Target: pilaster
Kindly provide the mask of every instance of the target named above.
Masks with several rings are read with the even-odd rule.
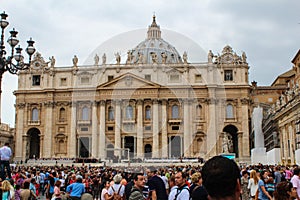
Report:
[[[159,150],[160,152],[159,145],[159,129],[158,112],[158,102],[155,98],[155,100],[153,100],[153,140],[152,157],[154,158],[158,158],[160,155]]]
[[[105,153],[106,143],[105,138],[106,140],[105,133],[105,126],[106,122],[105,115],[105,107],[106,103],[103,99],[101,102],[100,100],[100,125],[99,130],[100,128],[99,143],[99,157],[102,159],[104,159],[106,154]]]

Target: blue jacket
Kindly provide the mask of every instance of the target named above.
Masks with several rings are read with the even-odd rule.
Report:
[[[67,185],[67,190],[65,190],[69,193],[71,190],[70,196],[73,197],[81,197],[84,192],[85,194],[85,188],[83,183],[78,183],[76,182],[72,184],[68,186]]]

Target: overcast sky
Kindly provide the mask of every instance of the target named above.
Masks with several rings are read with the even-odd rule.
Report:
[[[79,65],[84,64],[91,53],[113,37],[123,33],[139,29],[145,29],[151,24],[153,12],[157,17],[157,22],[161,28],[173,31],[183,35],[196,43],[206,52],[211,49],[215,54],[220,53],[225,45],[230,45],[239,56],[242,51],[246,52],[250,69],[250,81],[256,80],[259,85],[270,85],[277,76],[291,68],[291,61],[300,47],[300,16],[299,12],[300,0],[191,0],[187,1],[175,0],[84,0],[0,0],[0,11],[4,11],[9,15],[8,20],[10,24],[6,31],[6,41],[8,37],[8,31],[15,27],[19,32],[19,38],[25,50],[27,38],[32,37],[36,42],[35,46],[46,60],[51,56],[56,56],[56,66],[70,66],[73,55],[77,55],[79,59]],[[2,83],[2,122],[7,123],[14,127],[15,116],[14,107],[15,99],[12,92],[17,89],[17,77],[6,73]],[[204,61],[200,55],[198,62]],[[129,46],[129,50],[135,46]],[[143,33],[142,38],[147,35]]]

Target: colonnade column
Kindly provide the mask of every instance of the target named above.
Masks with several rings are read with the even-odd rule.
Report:
[[[69,143],[68,147],[69,151],[69,157],[74,158],[76,157],[76,142],[77,138],[76,134],[77,126],[76,120],[77,122],[77,113],[76,102],[71,102],[71,121],[70,132]]]
[[[20,161],[25,159],[26,158],[22,156],[22,152],[23,152],[25,148],[24,147],[26,146],[23,146],[23,138],[22,138],[25,133],[24,132],[24,126],[26,122],[24,116],[24,109],[26,105],[25,103],[18,103],[16,106],[17,110],[16,108],[17,116],[16,114],[17,120],[16,118],[17,123],[16,130],[16,135],[15,142],[16,140],[15,147],[15,159]]]
[[[53,149],[56,149],[52,147],[53,136],[52,132],[53,130],[52,126],[53,120],[53,105],[54,107],[53,102],[48,102],[44,103],[44,105],[46,107],[45,122],[45,135],[47,135],[44,140],[44,157],[49,158],[51,158],[53,155]]]
[[[238,155],[241,157],[250,157],[249,140],[249,126],[248,122],[249,122],[248,114],[249,100],[247,99],[243,99],[241,100],[242,108],[242,112],[243,114],[241,115],[242,119],[242,130],[241,130],[243,133],[241,138],[242,142],[242,146],[240,150],[239,148],[239,152],[242,152]]]
[[[106,122],[105,115],[105,101],[103,100],[101,101],[100,102],[100,121],[99,134],[100,132],[99,139],[99,154],[98,154],[101,159],[104,159],[105,157],[106,140],[105,131],[105,126]]]
[[[98,145],[97,146],[98,141],[97,126],[98,122],[97,117],[97,103],[95,100],[92,105],[92,142],[91,140],[92,146],[92,155],[90,155],[94,158],[97,158],[98,157],[97,153],[97,149]]]
[[[190,134],[190,113],[189,108],[190,108],[189,104],[189,100],[188,99],[184,99],[184,131],[183,136],[184,134],[184,156],[189,157],[190,155],[190,146],[191,144],[190,137],[191,139]]]
[[[211,98],[209,99],[208,100],[208,114],[210,119],[209,121],[207,131],[208,129],[207,138],[207,152],[208,156],[212,156],[217,154],[217,143],[218,139],[217,136],[217,128],[216,130],[217,125],[216,110],[216,100],[215,98]]]
[[[114,148],[118,150],[116,152],[115,150],[115,155],[120,157],[121,157],[121,153],[119,149],[121,148],[121,110],[120,106],[121,102],[120,100],[116,100],[116,110],[115,127],[115,144]]]
[[[167,112],[167,100],[162,100],[162,158],[167,158],[168,156],[168,144],[167,127],[167,119],[168,121]]]
[[[137,103],[137,133],[136,148],[137,156],[138,158],[142,158],[144,157],[143,150],[143,102],[142,100],[138,100]]]
[[[160,156],[159,153],[159,129],[158,112],[158,102],[157,100],[153,100],[153,140],[152,157],[154,158],[158,158]]]

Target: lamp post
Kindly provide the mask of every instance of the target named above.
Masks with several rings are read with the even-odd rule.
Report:
[[[7,71],[12,74],[16,74],[20,70],[28,69],[28,66],[29,68],[31,62],[31,58],[34,53],[36,49],[33,47],[34,41],[30,38],[29,42],[27,40],[28,45],[26,49],[27,54],[29,55],[29,59],[28,63],[24,63],[24,58],[22,55],[22,49],[19,44],[17,47],[18,41],[17,36],[18,32],[14,29],[10,31],[10,36],[7,41],[9,44],[11,48],[11,54],[7,56],[6,55],[5,47],[4,42],[4,31],[7,26],[8,26],[9,22],[5,19],[9,16],[4,12],[0,14],[1,18],[0,22],[1,30],[0,56],[0,125],[1,123],[1,98],[2,88],[1,90],[2,82],[2,78],[3,74]]]

